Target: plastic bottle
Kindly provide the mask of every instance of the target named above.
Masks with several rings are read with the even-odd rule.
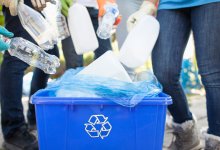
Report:
[[[42,11],[42,12],[46,19],[50,24],[53,29],[54,27],[54,31],[58,38],[58,40],[62,40],[70,36],[69,30],[67,24],[65,16],[61,13],[61,4],[59,0],[54,0],[54,2],[52,3],[47,3],[46,9],[45,7]]]
[[[45,73],[50,74],[55,74],[56,72],[56,67],[57,69],[60,65],[59,59],[55,56],[47,53],[39,47],[36,45],[20,37],[16,37],[11,39],[5,38],[1,38],[10,45],[10,48],[8,50],[9,54],[16,57],[30,65],[38,68],[44,71]]]
[[[57,9],[57,17],[56,15],[58,30],[59,36],[58,36],[60,40],[62,40],[70,36],[70,33],[68,28],[67,23],[65,16],[61,13],[61,7],[62,9],[61,5],[60,0],[58,0],[56,1]]]
[[[52,49],[54,46],[55,42],[57,38],[53,31],[53,28],[50,28],[49,23],[45,20],[41,14],[24,4],[23,3],[19,3],[18,8],[18,15],[22,25],[26,30],[32,37],[37,43],[39,46],[45,50]]]
[[[157,40],[159,33],[159,27],[160,29],[159,23],[154,17],[146,15],[140,21],[130,32],[127,37],[120,50],[119,57],[119,59],[126,67],[134,69],[141,66],[145,64],[150,55]]]
[[[115,23],[115,20],[119,14],[119,12],[118,8],[116,4],[109,4],[111,3],[104,5],[106,12],[102,19],[98,28],[97,33],[98,37],[102,39],[107,39],[111,37],[111,35],[114,23]]]
[[[76,3],[69,8],[68,13],[68,21],[70,33],[74,44],[75,49],[77,54],[82,54],[89,51],[93,51],[97,49],[99,45],[98,42],[95,31],[94,30],[91,19],[87,10],[83,5]]]

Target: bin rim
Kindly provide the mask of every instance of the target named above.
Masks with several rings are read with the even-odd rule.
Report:
[[[29,101],[33,104],[62,104],[81,105],[118,105],[118,104],[112,101],[107,98],[98,98],[80,97],[49,97],[43,96],[41,95],[48,92],[45,90],[40,90],[34,94],[31,98],[31,101]],[[160,97],[147,97],[142,100],[138,105],[168,105],[172,104],[172,100],[170,96],[164,93],[160,93],[159,96]]]

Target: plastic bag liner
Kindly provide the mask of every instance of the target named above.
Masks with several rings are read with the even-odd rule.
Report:
[[[161,86],[153,74],[146,72],[147,77],[146,80],[131,83],[117,80],[109,78],[95,76],[87,75],[75,75],[75,70],[71,69],[64,74],[60,79],[56,81],[47,88],[45,89],[49,94],[52,98],[53,96],[60,97],[99,97],[107,99],[126,107],[134,107],[146,97],[156,97],[163,91]],[[143,77],[143,72],[142,75]]]

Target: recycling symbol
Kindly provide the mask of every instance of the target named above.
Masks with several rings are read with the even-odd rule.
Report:
[[[103,139],[108,136],[111,131],[112,127],[110,123],[108,121],[108,117],[106,117],[103,115],[93,115],[89,118],[88,123],[84,124],[85,126],[85,130],[89,135],[92,138],[99,138],[99,136],[102,140]]]

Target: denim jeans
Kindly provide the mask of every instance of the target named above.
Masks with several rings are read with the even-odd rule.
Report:
[[[220,136],[220,4],[218,1],[217,3],[213,3],[195,7],[183,9],[167,10],[159,10],[158,13],[157,18],[160,24],[160,32],[158,40],[152,53],[153,70],[158,79],[164,87],[164,92],[172,96],[173,100],[173,104],[169,106],[169,110],[176,123],[182,123],[193,118],[187,103],[187,100],[179,81],[183,56],[184,51],[191,31],[192,29],[194,37],[196,53],[197,63],[204,87],[206,91],[207,106],[208,124],[209,126],[208,133]]]
[[[22,96],[22,88],[23,78],[24,72],[28,66],[29,65],[13,56],[12,56],[6,51],[4,55],[3,61],[1,67],[1,78],[0,80],[1,88],[0,92],[1,96],[1,121],[3,134],[4,138],[8,138],[12,136],[17,130],[19,128],[22,126],[26,126],[26,125],[23,112],[23,108],[21,100]],[[4,13],[5,17],[6,27],[9,31],[13,32],[15,37],[22,37],[34,43],[35,43],[33,39],[31,37],[24,29],[21,24],[19,19],[18,16],[14,17],[11,16],[8,9],[4,9]],[[57,46],[52,50],[47,51],[52,54],[57,54],[58,52]],[[29,0],[25,0],[25,4],[31,6],[31,1]]]
[[[83,56],[81,55],[77,55],[75,51],[73,43],[71,37],[65,38],[67,39],[62,40],[62,47],[66,63],[66,67],[67,69],[79,67],[83,66]],[[99,46],[94,52],[95,56],[95,59],[102,55],[103,54],[108,50],[111,50],[111,44],[109,39],[105,40],[98,37],[97,36],[98,40]],[[99,25],[98,22],[98,10],[92,7],[87,7],[87,9],[91,18],[92,22],[95,32],[97,31]]]

